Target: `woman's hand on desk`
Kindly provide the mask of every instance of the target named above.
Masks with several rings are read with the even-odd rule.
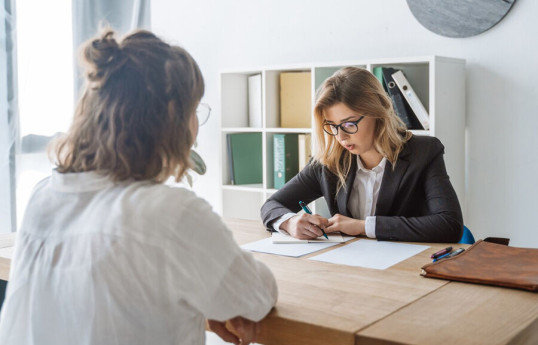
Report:
[[[365,233],[365,222],[366,221],[347,217],[339,214],[336,214],[328,220],[328,226],[324,230],[328,233],[336,232],[339,231],[348,235],[357,236]]]
[[[247,345],[256,341],[260,331],[260,323],[252,321],[242,317],[236,317],[228,321],[233,328],[236,334],[232,333],[226,326],[226,322],[222,322],[213,320],[208,320],[209,328],[223,340],[238,345]]]
[[[319,237],[323,235],[320,229],[321,228],[325,229],[328,223],[327,219],[319,215],[313,214],[307,214],[306,213],[292,217],[281,224],[280,228],[287,231],[292,237],[299,239],[311,239]]]

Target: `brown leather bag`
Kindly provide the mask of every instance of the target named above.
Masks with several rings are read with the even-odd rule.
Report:
[[[538,291],[538,249],[510,247],[480,240],[459,255],[422,266],[422,274],[424,277],[445,279],[459,281],[474,283],[500,286],[534,291]]]

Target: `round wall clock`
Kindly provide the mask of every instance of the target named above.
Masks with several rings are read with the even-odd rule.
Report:
[[[479,34],[489,29],[499,22],[510,10],[516,0],[475,0],[471,1],[467,0],[407,0],[408,5],[413,15],[424,27],[433,32],[443,36],[460,38],[474,36]]]

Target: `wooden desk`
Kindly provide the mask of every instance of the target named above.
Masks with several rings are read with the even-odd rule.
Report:
[[[358,332],[356,338],[357,344],[438,344],[440,338],[446,344],[538,344],[538,294],[519,290],[484,286],[480,285],[452,282],[429,294],[378,322]]]
[[[385,270],[369,269],[305,260],[309,257],[320,253],[311,254],[299,259],[259,253],[254,253],[256,258],[268,265],[275,275],[279,289],[279,299],[276,307],[263,322],[261,344],[354,344],[357,332],[382,319],[448,283],[443,280],[426,279],[420,276],[420,268],[424,263],[431,262],[429,255],[447,245],[435,244],[430,249]],[[259,222],[239,220],[226,220],[227,224],[233,232],[237,242],[243,244],[270,236]]]
[[[283,345],[320,344],[327,345],[350,344],[427,344],[447,343],[476,344],[538,344],[538,294],[522,291],[424,278],[419,275],[421,266],[430,261],[429,256],[434,252],[446,246],[446,244],[430,244],[431,248],[385,270],[379,270],[331,264],[306,260],[319,252],[300,258],[292,258],[254,252],[255,257],[269,266],[276,278],[279,289],[279,298],[276,306],[262,322],[262,332],[259,342],[268,345]],[[232,230],[237,243],[244,244],[270,236],[260,222],[228,219],[224,221]],[[0,279],[7,280],[14,235],[0,235]]]
[[[263,322],[261,343],[269,345],[275,344],[438,344],[440,340],[444,343],[479,344],[538,344],[538,294],[518,290],[424,278],[419,275],[421,266],[432,261],[428,256],[448,244],[429,244],[431,248],[385,270],[378,270],[309,261],[304,259],[317,253],[298,259],[258,253],[253,254],[269,266],[275,275],[279,289],[279,299],[276,307]],[[229,219],[225,221],[240,244],[251,242],[269,236],[259,222]]]

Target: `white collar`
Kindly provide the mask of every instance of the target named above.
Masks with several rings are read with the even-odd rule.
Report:
[[[361,171],[367,172],[372,171],[376,173],[379,173],[384,171],[387,160],[386,157],[383,157],[379,164],[375,167],[371,169],[369,169],[365,168],[361,160],[359,155],[357,155],[357,160],[358,170]]]
[[[51,185],[52,189],[62,192],[83,192],[103,189],[114,184],[114,182],[107,176],[99,174],[93,171],[76,173],[61,173],[56,169],[52,170]]]

